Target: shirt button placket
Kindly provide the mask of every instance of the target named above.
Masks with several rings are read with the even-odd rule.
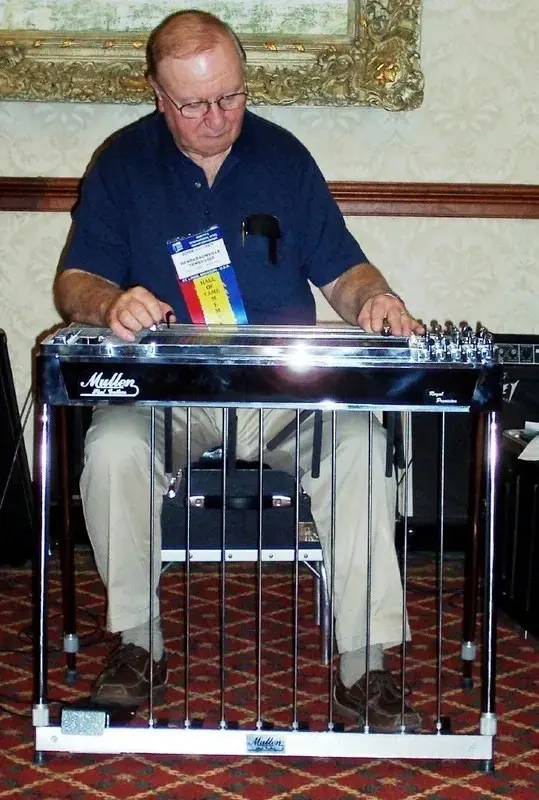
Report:
[[[204,215],[207,219],[210,215],[210,210],[208,201],[206,198],[204,205]],[[203,188],[203,185],[201,181],[195,181],[194,184],[195,189],[199,190]]]

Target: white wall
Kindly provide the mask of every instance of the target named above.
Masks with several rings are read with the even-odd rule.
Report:
[[[420,110],[398,114],[367,109],[266,108],[261,113],[293,131],[312,151],[329,180],[420,181],[539,183],[539,0],[424,0],[422,58],[426,81],[425,102]],[[349,218],[349,225],[371,259],[385,271],[397,291],[406,297],[412,310],[424,319],[481,321],[494,331],[539,333],[536,307],[538,294],[539,221],[489,220],[399,219]],[[23,397],[30,381],[31,348],[37,334],[57,320],[51,301],[51,283],[69,223],[68,214],[0,214],[0,324],[7,332],[19,396]],[[80,176],[93,150],[110,132],[149,110],[145,107],[68,104],[0,103],[0,174],[16,176]]]

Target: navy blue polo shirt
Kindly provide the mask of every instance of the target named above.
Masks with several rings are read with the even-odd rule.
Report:
[[[166,242],[175,237],[198,233],[215,224],[220,225],[241,292],[250,324],[312,324],[315,320],[315,305],[308,281],[319,287],[330,283],[350,267],[367,259],[350,233],[318,167],[306,148],[289,132],[247,111],[240,134],[210,189],[203,171],[178,149],[161,114],[153,113],[116,135],[96,159],[83,183],[80,203],[74,214],[73,230],[62,263],[62,269],[76,268],[101,276],[124,288],[140,284],[173,307],[179,323],[190,321]],[[268,214],[277,218],[282,235],[277,244],[277,263],[270,262],[267,238],[241,235],[242,220],[253,214]]]

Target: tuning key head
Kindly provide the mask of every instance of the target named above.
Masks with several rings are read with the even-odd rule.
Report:
[[[384,336],[390,336],[391,334],[391,327],[387,318],[384,318],[384,319],[381,331],[381,335]]]
[[[451,320],[447,320],[445,324],[445,332],[444,330],[445,335],[450,337],[454,336],[454,335],[456,331],[456,327]]]

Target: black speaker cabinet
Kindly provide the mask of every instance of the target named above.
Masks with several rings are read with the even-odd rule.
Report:
[[[412,414],[413,505],[411,545],[417,549],[430,549],[435,536],[438,516],[440,479],[439,450],[441,417],[438,413],[419,412]],[[461,550],[465,546],[467,531],[470,488],[470,471],[472,451],[472,420],[470,414],[446,413],[445,434],[446,455],[445,462],[445,501],[444,512],[448,549]],[[523,428],[526,421],[539,422],[539,337],[498,334],[497,338],[510,339],[510,353],[505,347],[504,358],[516,358],[515,364],[508,360],[504,365],[504,399],[501,416],[503,430]]]
[[[435,552],[439,545],[439,529],[441,473],[441,462],[440,455],[442,415],[434,412],[413,412],[412,417],[412,509],[408,524],[408,546],[413,550]],[[468,520],[469,479],[471,456],[471,420],[469,414],[445,413],[444,505],[444,550],[461,552],[465,549]],[[404,519],[397,517],[396,541],[398,549],[402,546],[404,534]]]
[[[33,546],[33,492],[24,440],[22,434],[20,417],[15,393],[5,331],[0,330],[0,521],[0,564],[14,566],[20,565],[31,559]]]
[[[441,477],[440,451],[442,418],[439,413],[417,412],[412,415],[413,521],[418,526],[435,524],[438,512]],[[446,413],[445,417],[444,504],[444,518],[448,525],[464,525],[468,518],[469,472],[471,453],[471,419],[469,414]]]
[[[498,548],[499,604],[504,611],[527,631],[539,637],[539,584],[537,580],[539,573],[539,462],[519,460],[519,456],[528,442],[521,431],[507,431],[503,435],[502,482],[497,520]]]

